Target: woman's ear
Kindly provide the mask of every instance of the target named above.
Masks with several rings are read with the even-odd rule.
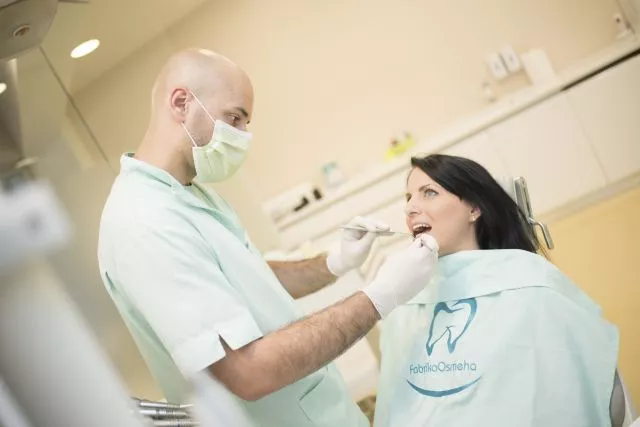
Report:
[[[481,215],[482,214],[479,208],[475,206],[471,208],[470,213],[470,218],[469,216],[470,222],[476,222],[477,220]]]

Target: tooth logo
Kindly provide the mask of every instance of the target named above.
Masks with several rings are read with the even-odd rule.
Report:
[[[435,307],[426,345],[426,352],[430,358],[427,363],[411,364],[409,370],[412,375],[443,375],[447,377],[458,372],[467,372],[476,373],[477,363],[473,360],[469,361],[466,359],[452,362],[443,360],[439,357],[431,358],[435,350],[446,348],[446,352],[451,355],[455,352],[457,345],[469,328],[476,314],[477,308],[477,302],[475,298],[470,298],[448,304],[440,301]],[[481,375],[476,378],[472,373],[472,381],[461,384],[456,387],[438,390],[422,388],[407,379],[408,385],[421,395],[432,397],[443,397],[458,393],[474,385],[481,379]],[[443,351],[439,350],[436,355],[443,356]],[[431,377],[433,381],[436,377]]]
[[[453,353],[459,340],[467,330],[476,314],[477,304],[475,298],[471,298],[458,301],[450,307],[444,301],[437,304],[434,310],[434,316],[431,324],[426,347],[428,356],[432,355],[435,345],[445,339],[449,354]]]

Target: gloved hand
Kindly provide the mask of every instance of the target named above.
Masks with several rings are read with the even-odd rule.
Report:
[[[427,234],[422,234],[416,238],[410,246],[388,257],[386,262],[381,266],[376,276],[370,284],[362,290],[370,299],[382,318],[388,315],[394,308],[407,302],[417,295],[429,283],[435,272],[438,259],[438,244],[432,236]]]
[[[339,277],[356,268],[360,267],[366,259],[377,235],[371,231],[386,231],[390,229],[389,225],[367,217],[356,217],[346,225],[349,227],[362,229],[362,231],[347,229],[342,230],[341,244],[339,250],[329,253],[327,260],[327,267],[332,274]]]

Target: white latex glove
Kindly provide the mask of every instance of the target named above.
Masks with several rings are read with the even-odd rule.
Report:
[[[394,308],[407,302],[417,295],[428,284],[435,272],[438,259],[438,244],[432,236],[427,234],[422,234],[416,238],[412,245],[400,251],[389,256],[386,261],[380,268],[376,276],[370,284],[362,290],[370,299],[382,318],[388,315]]]
[[[346,229],[342,230],[341,244],[339,250],[329,253],[327,260],[327,267],[332,274],[339,277],[356,268],[360,267],[366,259],[377,235],[374,231],[387,231],[391,228],[386,224],[368,217],[356,217],[346,225],[350,227],[362,229],[362,231]]]

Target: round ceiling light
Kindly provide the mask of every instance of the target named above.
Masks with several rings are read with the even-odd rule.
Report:
[[[82,43],[74,48],[71,52],[71,57],[75,59],[83,57],[93,52],[99,47],[100,43],[99,39],[92,39]]]
[[[0,82],[0,94],[2,94],[7,88],[7,87],[6,83],[2,82]]]

